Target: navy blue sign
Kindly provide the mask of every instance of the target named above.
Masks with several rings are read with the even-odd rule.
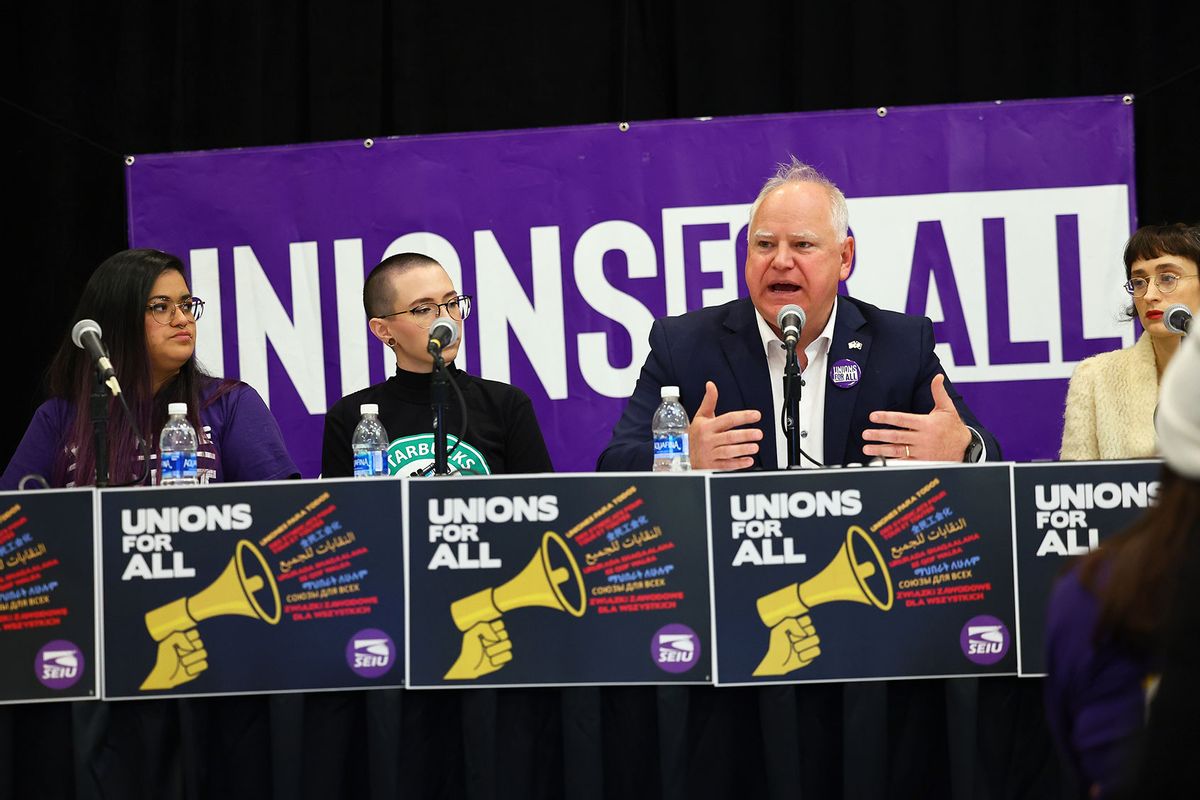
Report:
[[[792,682],[1015,673],[1016,665],[1009,470],[1005,464],[932,468],[844,470],[712,477],[710,484],[717,683]]]
[[[1096,549],[1106,537],[1120,532],[1156,501],[1162,468],[1160,460],[1015,465],[1013,475],[1015,539],[1019,605],[1019,674],[1034,677],[1045,674],[1044,645],[1047,609],[1055,581],[1069,570],[1074,559]]]
[[[410,686],[706,682],[710,680],[710,616],[704,478],[697,475],[622,475],[408,481]]]
[[[94,492],[87,489],[0,493],[0,703],[98,698],[96,651],[96,593],[94,561]]]
[[[101,492],[105,667],[104,696],[110,698],[399,686],[403,684],[403,550],[402,483],[394,479],[244,484],[168,489],[107,490]]]

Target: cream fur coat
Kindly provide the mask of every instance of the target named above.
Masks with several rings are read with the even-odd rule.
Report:
[[[1158,399],[1158,379],[1154,351],[1149,335],[1144,333],[1133,346],[1087,358],[1078,364],[1070,380],[1064,415],[1064,428],[1060,456],[1060,460],[1101,460],[1154,457],[1158,452],[1153,419]]]

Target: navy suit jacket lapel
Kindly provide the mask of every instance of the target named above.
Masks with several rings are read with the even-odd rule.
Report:
[[[774,419],[772,394],[764,349],[757,323],[755,309],[749,299],[744,299],[732,306],[724,321],[724,329],[721,339],[721,348],[736,382],[736,387],[728,387],[718,384],[719,395],[717,413],[738,410],[757,409],[764,415],[757,426],[764,433],[756,460],[759,468],[777,469],[774,426],[778,422]]]
[[[859,308],[846,297],[838,297],[837,315],[827,360],[827,374],[821,377],[827,382],[825,389],[824,428],[824,464],[836,465],[848,462],[864,462],[868,460],[862,453],[863,441],[849,442],[851,423],[860,394],[860,389],[867,376],[867,366],[871,345],[871,333]],[[833,383],[828,373],[836,362],[845,359],[853,361],[860,367],[860,380],[855,386],[844,389]],[[849,348],[851,341],[859,343],[861,347]]]

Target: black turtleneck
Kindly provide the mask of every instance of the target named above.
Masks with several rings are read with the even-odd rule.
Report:
[[[463,443],[450,459],[451,471],[480,474],[507,474],[551,472],[553,467],[529,398],[522,390],[507,384],[473,376],[450,365],[451,378],[461,390],[467,410],[467,427]],[[351,440],[360,418],[360,404],[377,403],[380,419],[392,444],[388,457],[391,472],[407,475],[432,461],[432,411],[430,407],[431,373],[413,373],[397,368],[395,375],[388,380],[342,398],[326,414],[322,455],[322,476],[341,477],[353,475]],[[447,390],[446,433],[456,437],[461,427],[461,410],[453,388]]]

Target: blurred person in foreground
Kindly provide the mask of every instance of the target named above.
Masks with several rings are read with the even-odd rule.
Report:
[[[1175,587],[1173,600],[1162,609],[1159,660],[1162,674],[1150,706],[1146,730],[1140,738],[1138,753],[1131,761],[1114,796],[1122,798],[1191,798],[1197,795],[1197,780],[1191,768],[1200,744],[1197,722],[1200,717],[1200,605],[1195,594],[1200,584],[1200,401],[1200,337],[1188,336],[1164,377],[1156,424],[1163,456],[1182,488],[1187,500],[1178,510],[1178,516],[1161,522],[1174,528],[1182,540],[1172,581]]]
[[[1200,342],[1190,337],[1164,374],[1156,426],[1165,462],[1156,504],[1124,532],[1104,542],[1099,549],[1084,557],[1055,585],[1048,610],[1046,652],[1046,704],[1050,725],[1067,759],[1093,797],[1105,797],[1121,781],[1128,760],[1141,733],[1149,701],[1175,736],[1196,744],[1195,716],[1184,724],[1172,696],[1190,695],[1195,706],[1200,660],[1195,643],[1200,627],[1191,593],[1200,582],[1197,537],[1200,533],[1200,376]],[[1173,612],[1191,626],[1188,633],[1166,636],[1166,621]],[[1174,664],[1178,673],[1168,681],[1169,667],[1158,681],[1165,664]]]

